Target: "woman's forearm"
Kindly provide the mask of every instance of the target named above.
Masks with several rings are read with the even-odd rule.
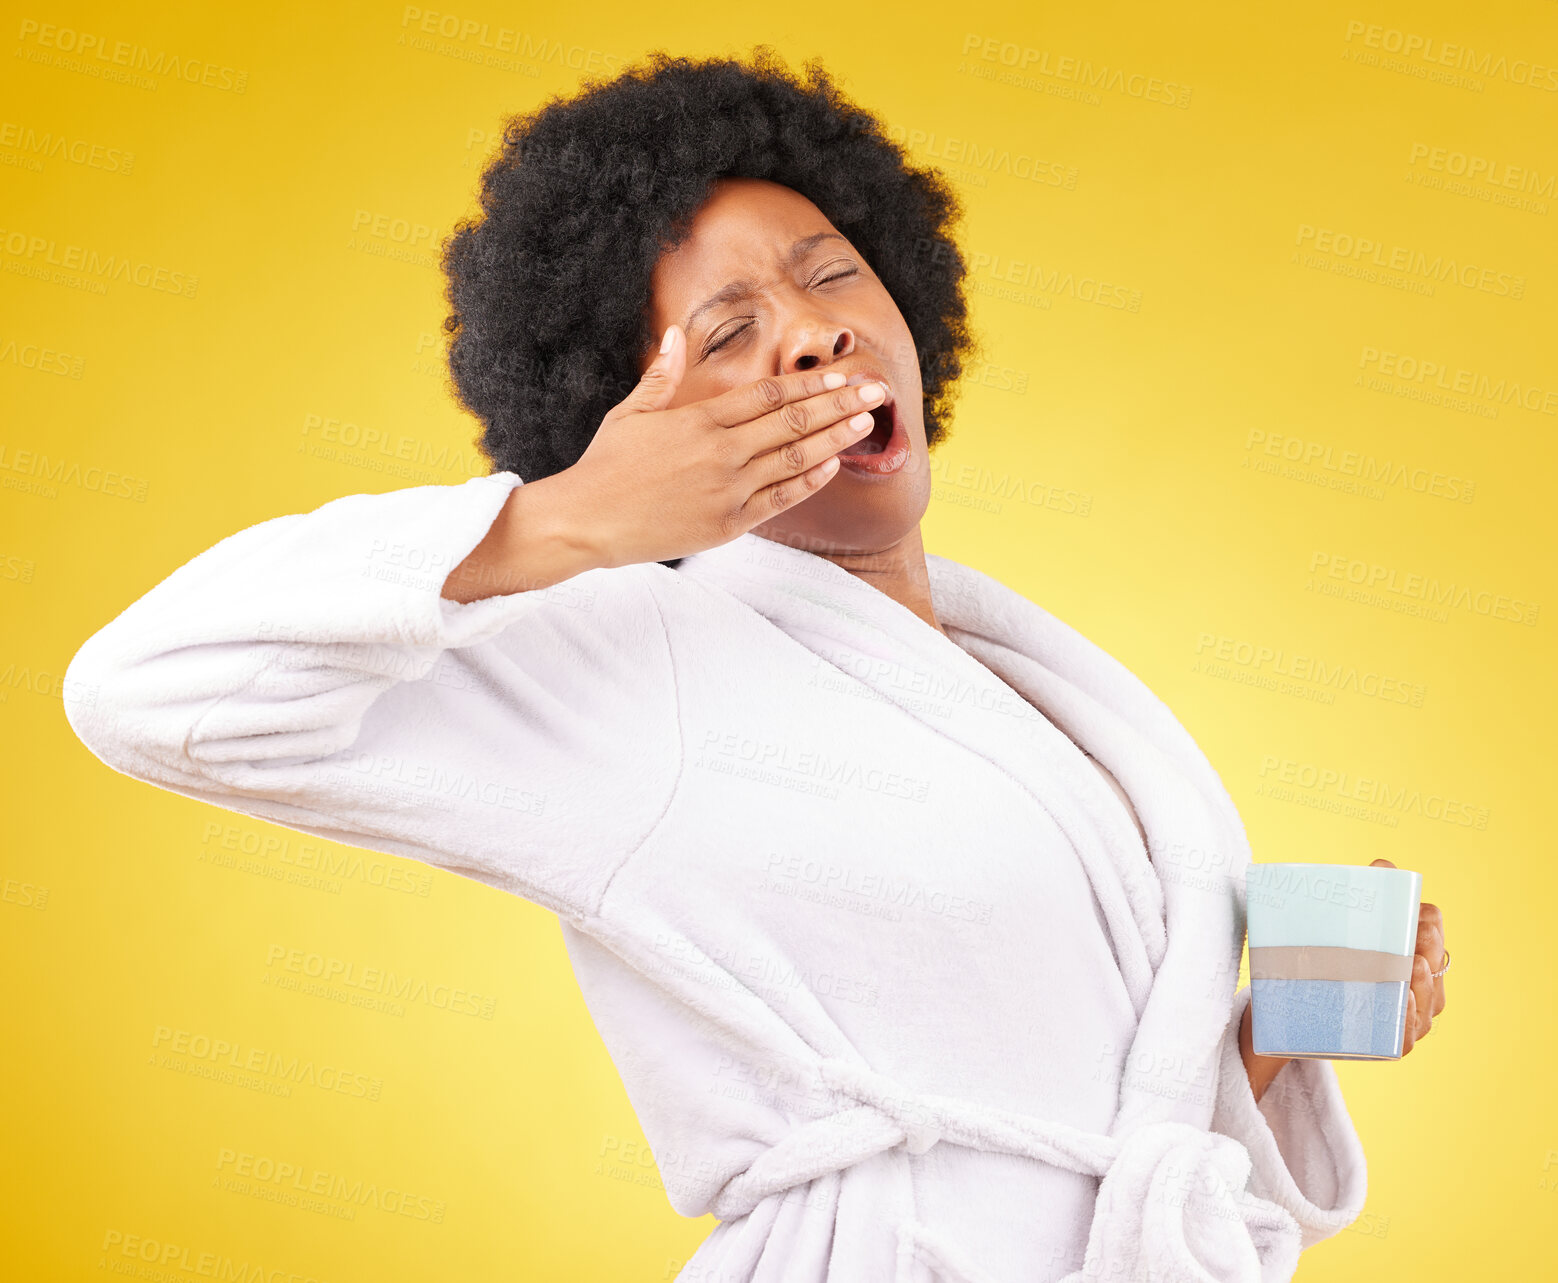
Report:
[[[565,476],[561,473],[515,486],[484,538],[449,575],[439,595],[459,603],[548,587],[608,562],[578,519],[579,505],[571,494]]]
[[[1247,1005],[1244,1010],[1239,1033],[1239,1043],[1241,1056],[1254,1098],[1258,1103],[1268,1086],[1284,1065],[1288,1063],[1288,1058],[1256,1055],[1253,1048],[1252,1027],[1252,1006]]]

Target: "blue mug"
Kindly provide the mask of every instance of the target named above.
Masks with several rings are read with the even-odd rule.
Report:
[[[1305,863],[1250,864],[1245,876],[1254,1051],[1259,1055],[1346,1060],[1399,1060],[1402,1051],[1421,896],[1421,874],[1412,870]]]

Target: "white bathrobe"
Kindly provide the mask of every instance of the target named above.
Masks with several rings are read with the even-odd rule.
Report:
[[[443,579],[481,539],[519,478],[503,473],[458,484],[352,496],[243,530],[193,559],[86,642],[66,673],[67,716],[83,741],[109,766],[172,791],[304,832],[426,862],[540,903],[558,914],[583,995],[623,1079],[676,1211],[720,1218],[680,1280],[1009,1283],[1290,1279],[1301,1249],[1351,1224],[1365,1200],[1365,1160],[1329,1061],[1291,1061],[1256,1105],[1237,1051],[1247,836],[1218,775],[1168,708],[1120,663],[1037,605],[976,569],[930,555],[933,608],[947,635],[830,561],[749,534],[681,562],[592,570],[549,589],[458,604],[440,598]],[[1145,828],[1145,848],[1131,816],[1078,745],[1116,776]]]

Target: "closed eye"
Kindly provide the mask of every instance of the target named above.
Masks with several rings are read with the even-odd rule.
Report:
[[[725,333],[718,341],[711,344],[704,351],[705,357],[719,350],[738,337],[751,327],[749,322]],[[858,275],[859,269],[852,265],[813,282],[814,287],[849,277]]]
[[[722,348],[745,331],[750,328],[751,323],[749,322],[728,332],[716,342],[710,345],[705,351],[706,357]]]

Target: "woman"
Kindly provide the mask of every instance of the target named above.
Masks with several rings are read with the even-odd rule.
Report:
[[[801,84],[761,48],[752,65],[664,58],[516,121],[483,178],[481,220],[462,225],[446,248],[455,391],[482,421],[491,477],[338,500],[238,532],[179,569],[85,644],[68,672],[71,725],[105,763],[164,788],[313,834],[418,859],[525,897],[558,913],[582,992],[624,1080],[677,1211],[721,1218],[682,1280],[1287,1279],[1302,1248],[1350,1224],[1364,1204],[1364,1158],[1329,1063],[1255,1057],[1239,991],[1246,836],[1216,773],[1166,707],[1112,657],[998,581],[922,548],[929,447],[939,441],[968,339],[950,190],[918,169],[812,65]],[[1443,1007],[1442,930],[1426,907],[1409,1040]]]

